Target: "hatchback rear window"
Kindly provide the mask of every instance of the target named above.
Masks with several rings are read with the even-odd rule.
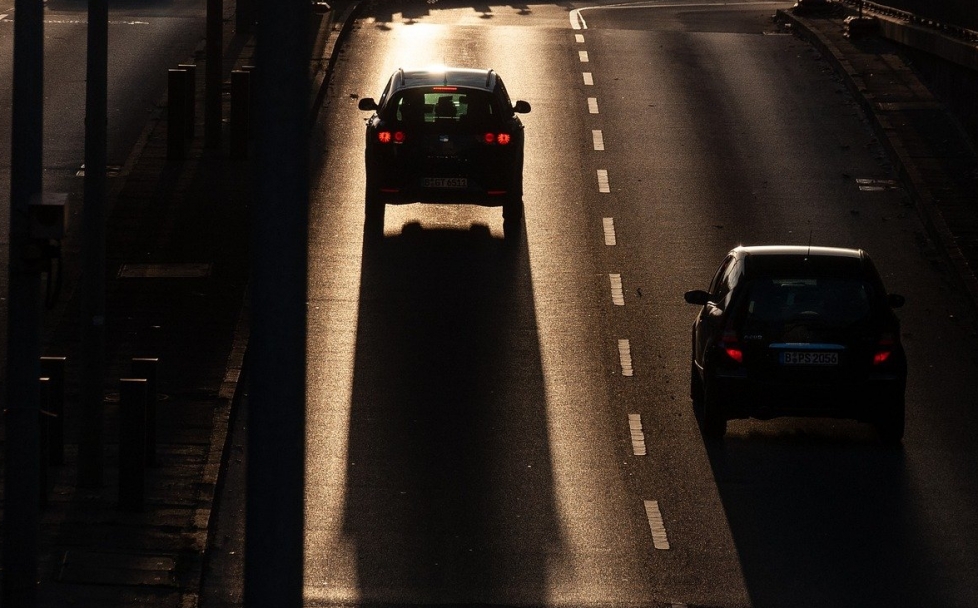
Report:
[[[746,302],[746,315],[748,324],[759,324],[769,327],[792,323],[809,323],[825,328],[845,328],[866,320],[871,316],[875,295],[871,286],[859,279],[828,277],[813,278],[788,278],[756,279],[749,285]]]
[[[492,95],[485,91],[460,89],[455,87],[441,87],[429,89],[414,89],[406,91],[393,100],[394,119],[409,124],[437,123],[458,124],[476,124],[493,121],[498,116],[498,110],[494,105]]]

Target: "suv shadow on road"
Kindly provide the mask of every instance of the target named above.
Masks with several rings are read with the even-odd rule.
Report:
[[[527,249],[494,237],[484,224],[467,229],[431,229],[408,223],[400,234],[366,242],[363,257],[349,423],[344,531],[356,548],[357,578],[365,601],[390,601],[381,591],[395,591],[398,603],[503,601],[507,603],[539,605],[547,601],[548,566],[544,555],[559,553],[562,542],[551,466],[546,401]]]

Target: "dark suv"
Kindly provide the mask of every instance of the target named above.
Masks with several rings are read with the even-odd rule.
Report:
[[[691,395],[705,436],[723,437],[728,419],[797,416],[848,418],[874,423],[884,442],[899,442],[904,434],[907,362],[900,338],[900,323],[892,309],[903,305],[904,297],[887,293],[874,264],[863,250],[802,246],[758,246],[733,248],[722,262],[707,291],[687,291],[685,301],[701,307],[692,329]]]
[[[358,109],[375,112],[367,121],[365,158],[366,166],[365,233],[382,236],[385,205],[421,202],[465,203],[503,207],[505,237],[510,239],[518,236],[523,215],[522,185],[524,138],[524,127],[516,114],[530,112],[530,105],[524,101],[511,102],[502,80],[493,70],[458,68],[398,70],[391,77],[379,99],[361,98]]]

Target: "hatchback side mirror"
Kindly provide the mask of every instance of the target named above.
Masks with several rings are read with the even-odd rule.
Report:
[[[373,98],[367,97],[360,99],[358,103],[358,108],[363,111],[375,111],[378,107],[376,102]]]
[[[887,301],[888,305],[892,308],[898,308],[902,307],[905,303],[905,297],[901,295],[897,294],[887,294]]]
[[[704,306],[710,301],[710,294],[702,290],[691,290],[684,293],[684,299],[687,303]]]
[[[529,103],[525,101],[520,100],[515,103],[513,110],[516,113],[528,113],[531,111],[531,107]]]

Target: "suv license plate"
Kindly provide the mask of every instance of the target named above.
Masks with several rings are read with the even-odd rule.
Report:
[[[838,365],[838,352],[806,352],[788,351],[781,353],[780,357],[782,365]]]
[[[462,178],[454,177],[452,178],[423,178],[422,185],[426,188],[441,188],[460,189],[467,188],[467,178]]]

